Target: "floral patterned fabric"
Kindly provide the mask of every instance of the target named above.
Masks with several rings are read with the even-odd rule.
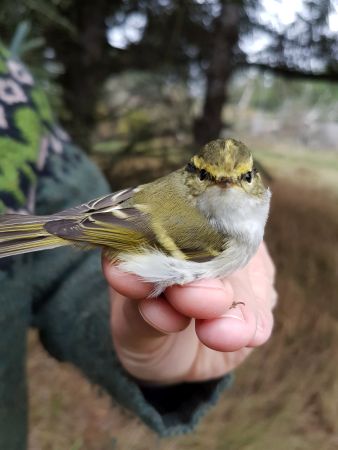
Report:
[[[43,172],[47,156],[51,152],[62,152],[64,143],[68,141],[68,135],[56,125],[44,92],[36,86],[30,73],[21,62],[9,58],[5,49],[0,44],[0,213],[6,209],[24,212],[34,212],[35,196],[37,179]]]

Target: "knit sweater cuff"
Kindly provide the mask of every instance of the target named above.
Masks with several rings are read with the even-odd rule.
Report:
[[[170,386],[158,387],[144,387],[136,385],[134,388],[137,393],[135,397],[135,411],[145,422],[162,436],[169,436],[191,432],[195,427],[199,421],[217,401],[224,390],[228,388],[232,383],[233,376],[229,374],[221,378],[214,380],[199,382],[183,383]]]

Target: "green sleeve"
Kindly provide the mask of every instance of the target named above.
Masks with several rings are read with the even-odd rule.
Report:
[[[17,450],[22,450],[26,449],[27,427],[27,397],[25,371],[26,349],[26,335],[31,315],[31,308],[32,292],[30,280],[31,255],[21,257],[0,259],[0,449]],[[16,62],[7,60],[7,52],[0,44],[0,214],[7,208],[18,209],[24,209],[27,198],[24,193],[28,193],[26,187],[34,177],[30,166],[34,158],[32,150],[36,134],[29,143],[19,131],[18,126],[27,111],[27,96],[25,90],[31,87],[31,78],[24,69],[20,75],[16,70],[20,67]],[[11,71],[20,79],[23,83],[17,81]]]
[[[19,450],[25,450],[27,430],[27,401],[25,371],[26,345],[26,333],[30,318],[30,308],[31,292],[27,264],[21,258],[17,258],[8,271],[3,263],[0,267],[0,391],[0,449]],[[18,278],[15,274],[21,274]]]

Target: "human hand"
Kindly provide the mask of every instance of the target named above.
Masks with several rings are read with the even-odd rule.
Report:
[[[263,243],[258,251],[245,268],[222,280],[216,279],[203,280],[182,286],[175,285],[169,288],[158,298],[147,298],[152,290],[152,285],[144,282],[134,275],[121,272],[107,261],[103,259],[103,270],[110,287],[111,309],[111,327],[114,344],[121,363],[130,374],[140,380],[154,384],[171,384],[186,381],[200,381],[221,377],[241,363],[253,348],[264,344],[271,334],[273,323],[272,309],[275,305],[277,296],[273,286],[274,276],[274,266]],[[232,302],[242,302],[235,307],[231,309]]]

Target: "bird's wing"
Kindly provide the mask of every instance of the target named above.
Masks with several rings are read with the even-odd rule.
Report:
[[[169,255],[198,262],[210,260],[219,254],[222,250],[223,241],[217,232],[201,226],[197,219],[191,221],[191,215],[197,212],[192,209],[191,213],[174,215],[172,211],[164,211],[161,217],[155,219],[139,204],[133,204],[133,197],[141,188],[130,188],[91,201],[87,203],[51,216],[44,226],[49,233],[67,240],[89,245],[99,245],[110,248],[112,255],[122,252],[135,251],[139,248],[149,247],[158,249]]]
[[[128,251],[129,249],[145,245],[147,241],[151,238],[151,230],[149,220],[146,216],[146,214],[129,204],[128,200],[132,199],[134,194],[138,188],[129,188],[88,202],[78,206],[50,216],[49,220],[45,223],[44,228],[50,233],[56,236],[72,241],[85,243],[89,245],[100,245],[110,247],[119,252]]]
[[[52,215],[51,217],[56,218],[65,218],[69,216],[73,216],[74,217],[86,213],[103,210],[107,208],[117,207],[132,198],[135,193],[140,188],[127,188],[92,200],[88,201],[89,202],[74,207]]]

